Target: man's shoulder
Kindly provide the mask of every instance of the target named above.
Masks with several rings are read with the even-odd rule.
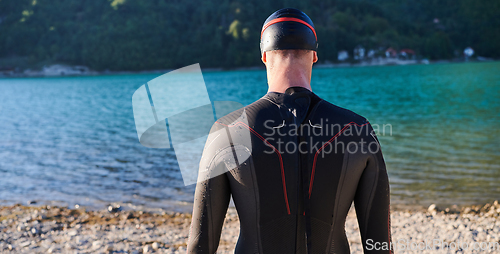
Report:
[[[255,122],[257,118],[261,118],[272,117],[277,111],[277,107],[270,101],[263,97],[246,106],[241,105],[240,107],[232,111],[227,111],[226,109],[227,114],[222,114],[222,116],[217,119],[216,124],[223,125],[232,125],[236,123],[240,122],[248,124]]]
[[[327,118],[332,121],[347,124],[352,122],[359,125],[368,123],[367,119],[361,115],[354,112],[346,108],[341,107],[322,99],[317,106],[313,115],[314,118]]]

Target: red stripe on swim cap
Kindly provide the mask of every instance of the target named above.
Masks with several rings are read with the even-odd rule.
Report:
[[[289,21],[297,22],[305,25],[311,29],[315,36],[316,42],[317,40],[317,36],[314,27],[313,27],[309,24],[301,19],[289,17],[280,17],[282,18],[277,18],[273,20],[272,20],[263,26],[261,33],[261,40],[262,38],[263,32],[270,26],[276,23],[282,22]]]

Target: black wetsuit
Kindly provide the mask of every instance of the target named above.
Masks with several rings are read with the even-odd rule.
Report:
[[[331,104],[304,88],[291,87],[284,94],[271,92],[255,102],[218,120],[212,128],[211,133],[224,129],[228,132],[251,131],[251,150],[235,137],[229,140],[212,135],[208,138],[203,157],[207,158],[200,163],[200,172],[226,172],[197,183],[193,215],[187,253],[215,253],[218,247],[221,231],[231,195],[234,201],[240,221],[240,234],[234,253],[285,253],[350,253],[344,227],[347,214],[353,200],[355,206],[365,253],[369,253],[370,246],[365,244],[370,238],[373,247],[378,242],[379,249],[391,240],[388,177],[379,144],[370,125],[366,119],[350,111]],[[250,156],[242,163],[235,165],[234,157],[246,152]],[[246,114],[248,125],[238,121],[242,114]],[[377,253],[388,253],[391,251],[373,251]]]

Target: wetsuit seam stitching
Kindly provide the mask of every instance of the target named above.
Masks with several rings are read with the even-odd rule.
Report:
[[[263,97],[261,98],[270,102],[279,108],[281,106],[279,104],[271,99],[266,97]]]
[[[231,145],[230,145],[223,148],[214,155],[208,164],[207,169],[208,167],[207,171],[210,171],[214,166],[214,164],[218,164],[216,162],[224,155],[221,155],[222,152],[230,148],[232,149],[236,147],[237,146]],[[229,169],[228,170],[229,172]]]
[[[372,183],[371,189],[369,197],[369,201],[367,206],[365,218],[365,226],[364,224],[365,230],[365,235],[368,228],[368,219],[370,214],[368,213],[370,212],[373,200],[376,187],[377,186],[379,169],[377,165],[378,160],[377,160],[376,156],[373,156],[373,153],[371,156],[375,161],[376,172],[374,181]]]
[[[309,188],[309,198],[311,197],[312,189],[314,181],[314,176],[317,159],[317,157],[320,151],[334,140],[339,136],[349,127],[355,124],[356,125],[360,127],[369,124],[367,123],[360,125],[355,122],[350,121],[343,129],[342,129],[329,140],[321,147],[316,152],[314,156],[312,170],[311,174],[311,178]]]
[[[281,171],[281,175],[283,187],[284,196],[287,212],[289,214],[291,214],[287,195],[286,185],[286,181],[284,171],[284,165],[282,157],[280,152],[271,144],[265,139],[256,131],[244,123],[240,121],[231,125],[226,125],[216,121],[218,124],[229,127],[234,127],[239,125],[243,125],[244,127],[249,129],[249,131],[273,148],[274,151],[278,156],[280,164]]]
[[[253,156],[251,159],[251,172],[252,180],[254,187],[254,198],[256,206],[255,208],[256,220],[256,226],[258,250],[260,252],[262,252],[261,248],[262,248],[260,232],[260,226],[259,228],[260,223],[260,219],[259,212],[260,204],[258,198],[258,193],[259,189],[258,188],[258,184],[256,179],[254,170],[255,170],[253,159]]]
[[[337,194],[336,196],[334,210],[332,227],[329,239],[329,242],[330,248],[327,248],[327,252],[328,254],[330,249],[331,251],[331,239],[333,236],[335,231],[335,227],[336,221],[338,214],[339,198],[340,198],[343,187],[344,180],[346,176],[347,172],[346,173],[349,163],[349,161],[350,153],[345,153],[344,162],[341,173],[340,183],[337,189]]]
[[[208,198],[209,206],[208,212],[208,216],[210,217],[208,225],[210,234],[212,236],[214,236],[213,227],[213,221],[212,202],[212,198],[211,194]],[[209,251],[213,250],[213,246],[215,246],[214,242],[214,237],[211,237],[210,241],[209,239]],[[211,183],[212,182],[208,181],[208,187],[211,188]]]

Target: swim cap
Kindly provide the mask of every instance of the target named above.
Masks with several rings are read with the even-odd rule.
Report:
[[[270,15],[265,21],[261,31],[261,36],[260,45],[261,53],[268,51],[290,49],[294,49],[311,50],[316,51],[318,46],[316,32],[312,21],[307,15],[298,9],[290,8],[283,8]]]

